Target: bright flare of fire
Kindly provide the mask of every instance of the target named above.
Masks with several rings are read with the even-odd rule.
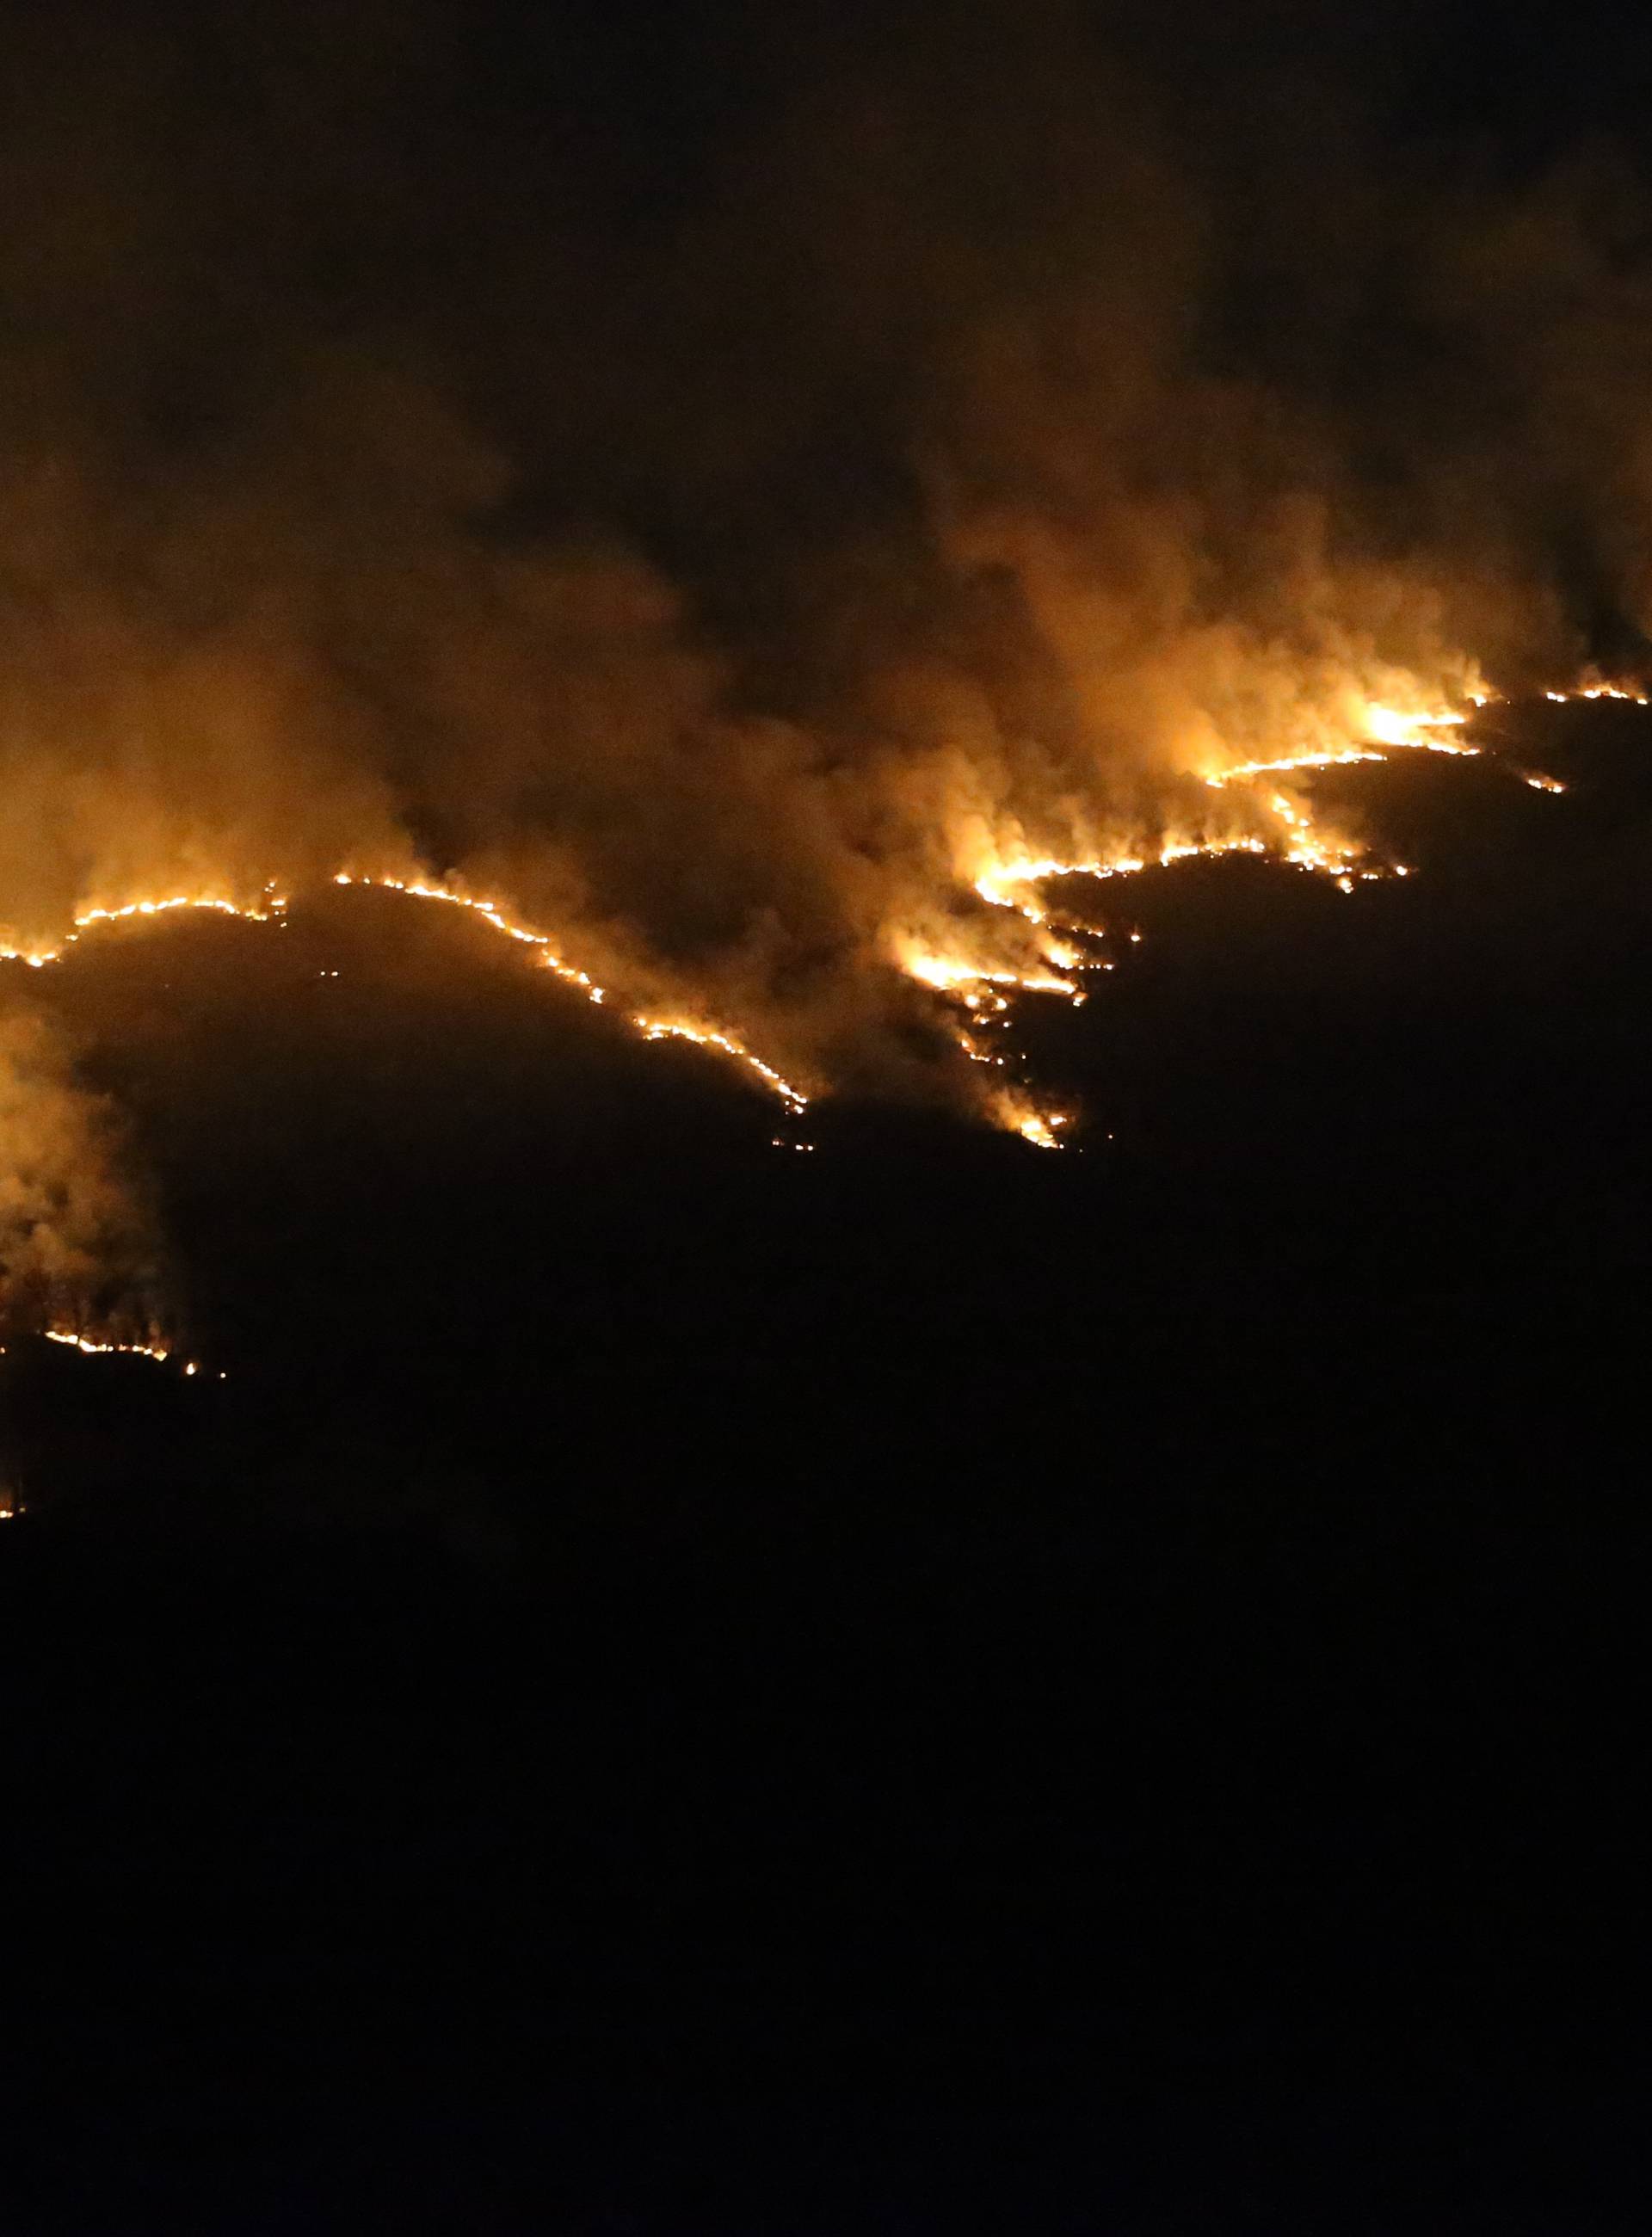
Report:
[[[1071,1124],[1071,1113],[1043,1109],[1023,1091],[1007,1089],[992,1099],[991,1108],[997,1124],[1007,1131],[1018,1134],[1033,1146],[1043,1150],[1059,1150],[1066,1146],[1059,1138],[1060,1131]]]
[[[915,941],[897,947],[897,960],[909,976],[963,1005],[971,1016],[954,1030],[955,1044],[972,1064],[1003,1067],[1007,1059],[982,1045],[976,1030],[984,989],[1053,993],[1083,1000],[1067,972],[1098,967],[1074,941],[1054,939],[1041,888],[1054,881],[1127,879],[1181,862],[1242,853],[1268,858],[1328,878],[1344,893],[1387,874],[1407,875],[1404,864],[1369,867],[1358,843],[1320,828],[1302,798],[1265,785],[1265,781],[1350,766],[1384,762],[1397,753],[1427,752],[1460,759],[1482,756],[1482,747],[1457,735],[1473,717],[1458,707],[1404,708],[1366,700],[1351,716],[1346,736],[1206,770],[1202,780],[1209,790],[1249,789],[1249,810],[1264,828],[1244,831],[1173,833],[1153,842],[1090,855],[1035,855],[1020,847],[971,865],[965,874],[980,898],[994,907],[1014,913],[1035,930],[1045,969],[960,954],[942,954]],[[1042,1148],[1061,1147],[1056,1131],[1067,1116],[1040,1110],[1022,1091],[1005,1091],[989,1100],[995,1120]],[[1571,693],[1550,692],[1552,699],[1611,697],[1649,703],[1642,692],[1589,680]],[[1565,786],[1541,772],[1514,771],[1531,789],[1558,795]],[[1497,695],[1479,685],[1463,695],[1472,709],[1483,709]],[[1099,937],[1099,927],[1074,928]]]
[[[1450,709],[1411,713],[1381,703],[1367,703],[1358,728],[1363,734],[1344,743],[1319,746],[1230,764],[1206,775],[1205,784],[1215,789],[1261,776],[1383,762],[1394,751],[1424,751],[1459,757],[1477,756],[1480,748],[1448,735],[1470,719],[1464,713]],[[1477,707],[1487,704],[1490,694],[1476,694],[1472,702]]]
[[[1374,704],[1368,708],[1365,719],[1371,738],[1392,749],[1424,750],[1456,756],[1475,756],[1479,748],[1438,734],[1465,724],[1469,718],[1460,712],[1446,710],[1410,715],[1387,706]]]
[[[975,964],[961,958],[948,958],[918,948],[904,954],[902,965],[907,974],[921,983],[942,992],[975,991],[986,986],[1009,987],[1021,992],[1060,993],[1081,1003],[1083,996],[1072,981],[1050,973],[1022,972]]]
[[[1205,777],[1206,785],[1218,790],[1235,782],[1264,775],[1385,761],[1387,755],[1371,748],[1351,748],[1284,756],[1278,758],[1250,761],[1233,764]]]

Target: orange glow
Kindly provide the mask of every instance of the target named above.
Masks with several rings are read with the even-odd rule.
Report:
[[[174,1356],[169,1347],[160,1343],[116,1342],[95,1339],[67,1328],[49,1327],[41,1331],[47,1341],[74,1349],[87,1356],[126,1356],[143,1357],[157,1363],[164,1363]],[[193,1376],[198,1371],[198,1363],[189,1362],[184,1366],[184,1374]]]
[[[1543,696],[1548,700],[1558,703],[1566,703],[1581,700],[1589,701],[1609,700],[1644,706],[1652,703],[1652,698],[1638,688],[1620,686],[1596,681],[1580,684],[1566,690],[1546,690]]]
[[[1260,775],[1385,761],[1386,756],[1373,748],[1351,746],[1343,749],[1285,756],[1275,759],[1258,760],[1238,763],[1206,776],[1205,782],[1212,789],[1223,789],[1230,784]]]
[[[511,920],[494,901],[471,896],[439,883],[340,871],[333,877],[334,886],[370,888],[462,908],[512,941],[538,949],[539,965],[598,1005],[605,1000],[605,989],[558,952],[549,935]],[[83,931],[127,920],[154,918],[180,910],[207,910],[261,924],[282,914],[288,906],[287,897],[267,894],[264,907],[241,905],[220,895],[176,895],[110,907],[91,907],[77,913],[62,947],[26,949],[0,947],[0,960],[17,960],[36,969],[58,960]],[[681,1039],[713,1050],[738,1062],[795,1113],[807,1107],[809,1097],[745,1046],[737,1036],[716,1027],[682,1020],[661,1020],[639,1013],[628,1014],[628,1022],[648,1039]]]
[[[991,1112],[999,1126],[1018,1135],[1039,1150],[1061,1151],[1065,1145],[1059,1138],[1061,1130],[1071,1125],[1071,1114],[1041,1108],[1022,1090],[1004,1090],[992,1099]]]
[[[956,886],[1002,915],[971,923],[942,879],[934,893],[916,897],[918,927],[946,918],[947,934],[885,924],[879,942],[905,977],[937,999],[957,1055],[979,1073],[1009,1070],[1013,1056],[999,1036],[1018,997],[1054,995],[1077,1005],[1087,1000],[1078,973],[1115,967],[1092,953],[1106,927],[1059,918],[1046,889],[1064,881],[1109,881],[1245,854],[1325,877],[1344,894],[1385,875],[1406,876],[1406,865],[1373,861],[1360,841],[1323,823],[1292,780],[1416,752],[1471,758],[1485,751],[1460,733],[1495,695],[1470,674],[1451,691],[1457,705],[1409,698],[1409,679],[1386,670],[1379,699],[1350,690],[1334,718],[1316,715],[1317,733],[1278,750],[1186,773],[1222,804],[1150,835],[1123,833],[1116,843],[1041,848],[1006,811],[1000,840],[985,817],[951,836]],[[511,942],[532,951],[539,966],[593,1004],[616,1006],[630,1028],[649,1042],[684,1041],[735,1063],[794,1118],[807,1110],[816,1092],[790,1079],[730,1028],[703,1017],[618,1003],[590,972],[566,955],[552,935],[516,918],[504,903],[425,876],[380,874],[343,867],[333,875],[337,888],[370,888],[463,911]],[[37,970],[62,959],[75,941],[104,927],[202,910],[261,924],[281,919],[288,901],[272,883],[254,900],[241,901],[222,888],[91,902],[78,907],[60,939],[0,945],[0,958]],[[993,1122],[1041,1148],[1054,1148],[1071,1114],[1046,1112],[1024,1089],[993,1087],[977,1105]],[[1569,690],[1548,691],[1550,702],[1606,699],[1646,706],[1647,692],[1589,674]],[[57,1329],[52,1339],[86,1350],[128,1350],[165,1359],[164,1347],[103,1343]],[[1558,778],[1501,765],[1530,789],[1556,795],[1566,790]]]
[[[975,963],[961,957],[946,957],[919,949],[908,952],[902,960],[906,974],[935,990],[949,993],[965,989],[975,991],[987,985],[1009,987],[1022,992],[1058,993],[1081,1000],[1080,993],[1071,981],[1048,973],[1020,971]]]
[[[508,919],[494,901],[469,896],[440,884],[384,876],[373,878],[340,871],[333,881],[338,886],[367,886],[404,894],[413,898],[463,907],[511,940],[539,949],[539,963],[561,980],[582,992],[592,1004],[602,1005],[605,992],[587,973],[566,960],[556,949],[549,935]],[[648,1040],[679,1039],[723,1053],[746,1068],[796,1114],[807,1108],[809,1098],[773,1067],[750,1052],[737,1037],[717,1028],[682,1020],[665,1020],[633,1012],[626,1020]]]
[[[1438,734],[1466,723],[1468,717],[1456,711],[1437,711],[1409,715],[1387,706],[1372,704],[1366,709],[1365,726],[1371,738],[1391,749],[1430,751],[1457,756],[1475,756],[1479,749]]]
[[[896,948],[904,973],[947,999],[961,1001],[971,1018],[954,1032],[956,1046],[973,1065],[1002,1067],[1007,1059],[983,1046],[976,1031],[984,987],[1003,987],[1013,994],[1057,993],[1081,1000],[1067,972],[1099,967],[1074,940],[1052,936],[1044,887],[1062,880],[1107,881],[1134,877],[1186,861],[1246,853],[1327,878],[1344,894],[1385,876],[1407,876],[1404,864],[1372,865],[1359,842],[1322,828],[1301,796],[1276,789],[1279,778],[1385,762],[1397,753],[1425,752],[1457,758],[1479,757],[1483,749],[1458,736],[1472,716],[1450,705],[1417,708],[1362,699],[1348,713],[1346,736],[1292,750],[1240,761],[1202,773],[1206,788],[1226,795],[1261,828],[1238,831],[1173,831],[1152,841],[1088,855],[1037,854],[1020,845],[981,858],[980,840],[972,840],[967,876],[979,899],[1033,927],[1046,970],[1000,959],[980,960],[912,940]],[[1034,1107],[1017,1092],[988,1098],[994,1121],[1041,1147],[1057,1147],[1055,1118]],[[1620,697],[1647,704],[1643,694],[1589,682],[1570,696]],[[1534,789],[1558,795],[1566,789],[1559,781],[1539,772],[1512,771]],[[1485,708],[1497,695],[1478,683],[1462,696],[1471,709]],[[1102,928],[1087,925],[1082,931],[1097,938]]]

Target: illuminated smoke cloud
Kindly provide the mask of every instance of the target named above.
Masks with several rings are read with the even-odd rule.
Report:
[[[154,1237],[120,1161],[116,1128],[107,1107],[74,1085],[63,1048],[50,1026],[36,1013],[0,1013],[0,1330],[29,1325],[63,1331],[108,1331],[107,1340],[133,1345],[151,1343],[158,1284]]]
[[[1553,161],[1494,193],[1466,150],[1385,145],[1384,83],[1360,94],[1339,63],[1252,64],[1219,40],[1196,74],[1127,25],[1110,45],[1061,10],[963,9],[845,42],[811,11],[720,16],[732,61],[704,115],[657,62],[660,118],[628,127],[577,28],[473,38],[464,10],[162,12],[134,31],[21,48],[0,171],[9,221],[0,247],[0,947],[31,961],[133,903],[195,900],[254,912],[340,874],[485,901],[648,1032],[710,1040],[790,1106],[839,1086],[953,1100],[1048,1145],[1062,1123],[982,1033],[1018,991],[1080,996],[1085,932],[1050,921],[1047,882],[1085,874],[1104,922],[1111,880],[1197,855],[1253,852],[1351,884],[1383,856],[1315,809],[1313,770],[1400,752],[1475,750],[1461,730],[1491,684],[1526,690],[1627,647],[1649,601],[1642,364],[1652,321],[1632,243],[1646,204],[1615,157]]]

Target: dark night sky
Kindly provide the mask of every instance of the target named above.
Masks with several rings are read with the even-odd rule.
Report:
[[[31,1503],[0,1543],[0,1782],[8,1824],[0,2223],[26,2237],[350,2230],[651,2237],[1267,2233],[1609,2237],[1645,2226],[1644,1473],[1652,710],[1523,703],[1504,713],[1516,756],[1568,781],[1557,801],[1450,761],[1343,774],[1337,792],[1417,874],[1355,893],[1250,861],[1185,867],[1127,892],[1143,935],[1082,1012],[1028,1005],[1020,1037],[1087,1114],[1081,1154],[1044,1158],[880,1076],[812,1115],[813,1157],[772,1150],[773,1106],[695,1051],[647,1049],[464,921],[380,895],[312,894],[284,930],[211,921],[113,934],[63,965],[53,1009],[148,1179],[190,1337],[222,1383],[13,1344],[0,1368],[0,1448]],[[728,149],[852,77],[909,86],[975,147],[995,78],[1047,85],[1051,56],[1121,55],[1190,134],[1281,292],[1200,331],[1294,397],[1312,390],[1408,525],[1444,416],[1455,470],[1520,386],[1484,392],[1411,340],[1346,353],[1305,203],[1299,259],[1239,151],[1287,109],[1239,115],[1239,84],[1333,84],[1363,120],[1338,206],[1460,150],[1497,198],[1575,146],[1642,178],[1649,28],[1622,8],[946,10],[11,10],[13,180],[63,140],[17,89],[95,85],[75,142],[86,181],[0,250],[0,371],[29,411],[96,442],[132,537],[109,565],[169,615],[211,571],[168,573],[167,471],[220,494],[226,577],[244,579],[248,525],[355,523],[374,567],[400,516],[329,510],[336,453],[299,447],[240,510],[245,421],[327,338],[391,350],[512,462],[489,539],[618,534],[691,595],[752,703],[835,706],[865,653],[863,606],[804,631],[844,552],[921,553],[906,467],[917,342],[841,331],[857,291],[818,264],[750,285],[808,192],[793,172],[773,211]],[[1545,482],[1527,462],[1510,508],[1551,559],[1563,643],[1627,666],[1642,646],[1629,477]],[[1026,253],[1017,135],[993,178],[925,313],[943,324]],[[374,753],[451,843],[475,807],[400,707]],[[110,276],[107,192],[161,105],[177,128],[134,192],[129,266]],[[702,937],[675,893],[645,921],[671,955]],[[901,621],[956,643],[963,625],[930,584]],[[1267,179],[1338,137],[1332,95]],[[1640,408],[1609,345],[1613,445]],[[1622,214],[1602,225],[1632,277],[1646,236]]]

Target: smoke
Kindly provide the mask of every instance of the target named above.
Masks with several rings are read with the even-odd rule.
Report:
[[[1101,863],[1179,844],[1290,847],[1307,810],[1276,783],[1208,785],[1233,764],[1357,746],[1378,707],[1413,718],[1637,650],[1652,596],[1649,201],[1629,157],[1608,141],[1553,148],[1440,94],[1443,33],[1402,23],[1380,59],[1300,10],[960,9],[709,12],[634,34],[582,15],[450,9],[242,8],[20,20],[0,149],[0,945],[50,947],[78,912],[182,892],[256,903],[334,872],[451,876],[495,896],[646,1009],[727,1026],[801,1080],[981,1101],[950,1009],[914,961],[1026,977],[1051,971],[1047,933],[976,891],[1019,863]]]
[[[153,1234],[120,1158],[118,1129],[108,1106],[75,1085],[67,1050],[51,1024],[37,1013],[18,1010],[0,1013],[0,1330],[21,1324],[116,1331],[128,1340],[144,1340],[154,1326],[160,1282]]]

